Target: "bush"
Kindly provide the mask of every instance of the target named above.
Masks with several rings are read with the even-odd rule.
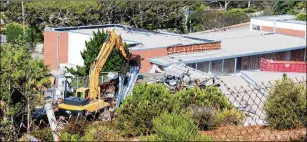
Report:
[[[244,8],[244,10],[243,8],[244,12],[248,14],[249,13],[254,13],[258,10],[251,8]]]
[[[11,43],[15,43],[18,38],[18,37],[23,35],[23,26],[20,24],[13,22],[14,23],[7,24],[6,27],[5,33],[7,41],[7,42]]]
[[[27,26],[25,26],[25,35],[24,35],[23,30],[23,25],[13,22],[14,23],[7,24],[5,28],[5,31],[3,31],[6,36],[7,40],[7,42],[11,43],[15,43],[18,38],[22,36],[26,36],[26,41],[34,44],[34,45],[39,42],[42,42],[43,40],[43,35],[41,31],[39,29],[35,28],[31,28]]]
[[[88,121],[84,119],[76,119],[72,118],[74,119],[70,119],[69,123],[65,126],[63,132],[67,132],[67,133],[72,135],[74,134],[83,135],[88,124]]]
[[[215,123],[216,125],[227,124],[232,124],[237,125],[241,123],[245,117],[245,115],[237,110],[238,109],[233,108],[231,109],[224,109],[224,110],[217,113],[215,119]]]
[[[228,102],[227,98],[215,87],[208,86],[205,90],[201,90],[196,88],[190,88],[184,91],[177,92],[173,97],[174,104],[178,105],[176,109],[182,111],[183,111],[187,108],[191,108],[192,116],[194,120],[196,125],[202,130],[206,130],[215,128],[216,125],[214,121],[215,117],[215,113],[220,110],[227,108],[229,109],[233,108],[232,104]]]
[[[276,82],[276,84],[274,88],[272,88],[264,105],[264,109],[266,112],[267,116],[267,120],[273,128],[278,129],[286,129],[295,128],[300,126],[304,124],[306,125],[306,87],[302,84],[296,84],[290,79],[285,75],[284,74],[284,78],[281,80]]]
[[[62,141],[107,141],[124,140],[121,136],[119,131],[115,129],[115,127],[112,123],[100,122],[93,122],[89,124],[84,121],[73,121],[73,123],[68,124],[65,128],[65,129],[61,131],[60,135]]]
[[[158,116],[165,111],[170,112],[186,112],[188,107],[192,107],[194,105],[200,107],[207,107],[214,110],[221,110],[225,108],[229,108],[229,109],[233,107],[228,101],[226,97],[215,87],[208,87],[204,90],[196,89],[190,89],[183,91],[178,92],[171,96],[163,84],[153,84],[149,85],[143,84],[137,84],[133,90],[132,95],[126,98],[120,108],[117,109],[117,117],[116,121],[117,123],[116,127],[120,130],[124,136],[129,136],[148,135],[152,134],[152,126],[153,128],[152,119]],[[205,111],[199,114],[198,114],[197,110],[193,118],[195,118],[195,122],[199,127],[203,129],[207,129],[211,128],[214,124],[210,123],[213,121],[213,114],[208,116],[209,112]]]
[[[155,141],[198,141],[202,140],[205,141],[209,141],[212,140],[208,137],[202,137],[200,134],[198,127],[195,125],[193,120],[190,115],[181,113],[182,114],[170,113],[164,112],[161,116],[157,117],[153,120],[154,130],[156,133],[152,139]]]
[[[50,128],[48,127],[46,127],[42,129],[37,129],[32,131],[31,134],[33,136],[41,141],[53,141],[52,133]]]
[[[245,13],[244,9],[238,8],[233,8],[225,12],[225,14],[232,14],[241,13]]]
[[[286,13],[292,15],[297,15],[299,13],[298,9],[293,8],[295,9],[291,9]]]
[[[158,116],[164,111],[172,111],[174,104],[170,102],[170,94],[162,84],[152,84],[148,85],[144,84],[136,84],[132,92],[133,95],[128,96],[117,110],[117,114],[118,116],[116,120],[116,127],[121,131],[124,136],[137,136],[142,134],[147,135],[151,134],[152,126],[152,119],[157,116]]]
[[[63,132],[61,133],[60,134],[61,140],[64,141],[81,141],[84,140],[80,138],[82,137],[78,134],[71,134],[67,132]]]
[[[193,119],[195,124],[201,129],[199,130],[207,130],[211,129],[215,127],[215,116],[216,110],[214,108],[210,107],[204,107],[194,106],[195,105],[191,106],[191,110],[192,116]]]
[[[273,9],[269,8],[265,8],[263,11],[262,17],[263,16],[269,16],[274,15]]]
[[[192,32],[196,32],[205,30],[218,29],[225,27],[231,26],[233,25],[242,23],[247,22],[249,21],[249,17],[246,13],[253,11],[250,9],[245,9],[247,10],[236,8],[232,9],[231,9],[225,12],[213,11],[205,11],[205,12],[201,18],[198,14],[194,19],[191,19],[191,26]]]
[[[217,110],[227,108],[232,108],[233,106],[229,103],[227,99],[216,87],[209,86],[204,90],[202,90],[194,88],[190,88],[184,91],[177,92],[174,96],[173,100],[177,102],[175,103],[181,108],[179,109],[184,109],[188,107],[193,104],[199,106],[208,106],[213,107]]]
[[[83,139],[87,141],[113,141],[124,140],[120,134],[120,132],[114,128],[116,127],[110,123],[100,122],[94,122],[93,124],[89,125],[88,126],[85,132]]]
[[[306,21],[307,20],[306,13],[300,13],[296,15],[296,20]]]

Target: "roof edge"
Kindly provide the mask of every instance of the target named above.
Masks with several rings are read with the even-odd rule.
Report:
[[[265,54],[279,52],[289,51],[294,50],[303,49],[307,47],[305,46],[299,46],[297,47],[293,47],[282,49],[273,50],[265,51],[255,52],[244,54],[240,54],[227,56],[211,58],[203,59],[198,59],[191,61],[180,61],[186,64],[200,62],[212,61],[225,59],[241,57],[245,56],[249,56]],[[151,58],[148,60],[152,63],[159,64],[157,65],[167,66],[171,64],[172,63],[163,63],[153,60],[158,58],[169,57],[167,56],[162,56],[164,57]]]

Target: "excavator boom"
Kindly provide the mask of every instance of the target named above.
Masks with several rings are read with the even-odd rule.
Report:
[[[59,105],[59,112],[64,115],[76,115],[76,116],[80,114],[85,115],[91,114],[98,111],[100,112],[105,110],[105,108],[110,107],[110,103],[104,101],[100,99],[100,98],[99,75],[103,66],[104,66],[113,48],[116,48],[120,53],[127,61],[130,66],[131,59],[136,61],[138,68],[140,65],[140,56],[135,56],[138,58],[130,58],[133,56],[127,52],[124,44],[119,37],[113,30],[108,33],[108,37],[102,47],[96,59],[91,65],[89,75],[89,88],[78,88],[76,91],[75,97],[65,98],[63,103]],[[134,63],[136,62],[131,62]]]
[[[102,47],[97,57],[93,63],[91,64],[89,76],[89,91],[90,89],[89,99],[92,100],[100,97],[99,77],[99,75],[103,66],[104,66],[113,48],[115,47],[126,60],[129,60],[130,56],[128,52],[126,51],[124,43],[122,42],[120,38],[114,31],[111,31],[108,33],[108,37]]]

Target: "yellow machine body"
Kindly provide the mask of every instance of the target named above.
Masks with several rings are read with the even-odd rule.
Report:
[[[100,99],[99,74],[100,74],[102,68],[105,64],[111,52],[114,47],[118,50],[123,57],[128,60],[129,56],[127,51],[126,51],[124,43],[122,42],[120,38],[113,30],[108,33],[108,37],[102,47],[97,57],[93,63],[91,65],[89,75],[89,88],[78,88],[74,94],[74,97],[79,98],[80,98],[81,101],[83,98],[87,98],[89,100],[88,104],[82,105],[77,105],[65,104],[65,100],[64,99],[64,103],[58,105],[59,111],[68,114],[76,114],[80,113],[85,114],[103,110],[105,108],[109,106],[111,104]]]

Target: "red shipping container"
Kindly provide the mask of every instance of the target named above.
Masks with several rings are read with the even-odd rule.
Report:
[[[281,72],[295,72],[306,73],[306,68],[307,63],[306,62],[288,61],[270,60],[265,59],[261,58],[260,66],[260,70],[263,71]]]

